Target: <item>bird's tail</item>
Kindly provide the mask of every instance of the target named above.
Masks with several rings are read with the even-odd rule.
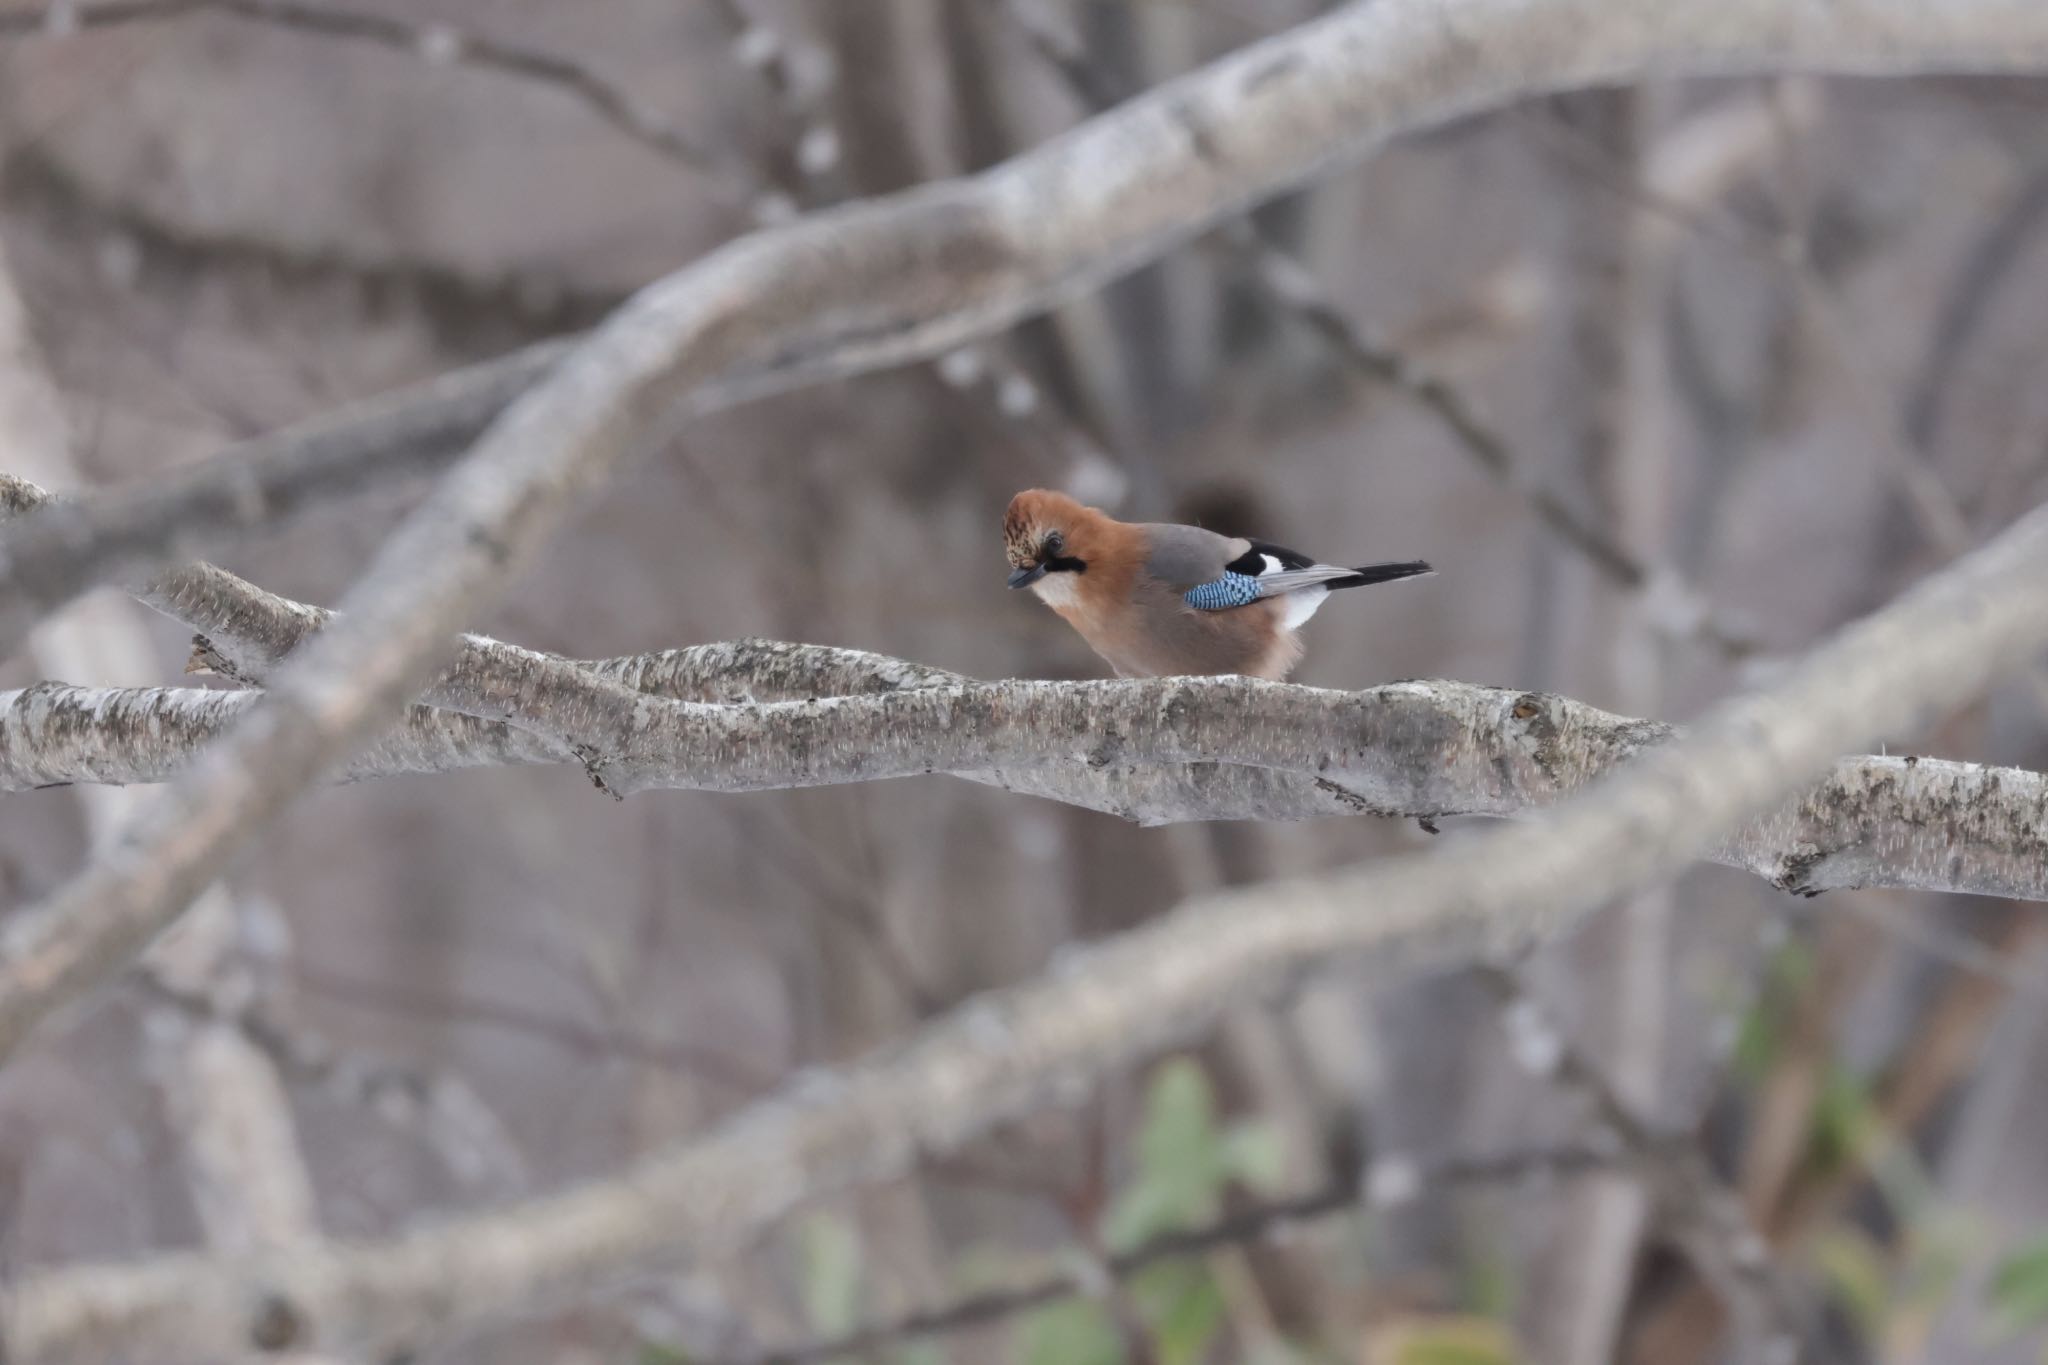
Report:
[[[1337,589],[1383,583],[1432,574],[1434,570],[1428,562],[1416,561],[1386,562],[1358,567],[1351,575],[1330,580],[1324,585],[1331,589]]]

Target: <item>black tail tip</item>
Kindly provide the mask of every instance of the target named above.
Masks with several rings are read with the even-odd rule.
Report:
[[[1433,574],[1433,566],[1425,561],[1414,561],[1390,562],[1357,567],[1354,577],[1342,580],[1341,586],[1356,586],[1377,584]]]

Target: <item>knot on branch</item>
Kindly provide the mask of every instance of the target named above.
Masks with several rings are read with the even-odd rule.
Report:
[[[1824,889],[1812,886],[1812,875],[1832,851],[1810,843],[1799,843],[1792,846],[1779,860],[1769,879],[1775,887],[1790,894],[1811,898],[1820,895]]]
[[[603,771],[613,761],[593,746],[586,744],[571,745],[572,752],[584,768],[586,775],[595,789],[612,797],[615,802],[622,802],[625,796],[607,781]]]
[[[1084,760],[1090,769],[1101,770],[1119,761],[1125,752],[1126,742],[1121,733],[1113,727],[1108,727],[1102,734],[1095,744],[1086,751]]]
[[[1315,776],[1313,781],[1316,788],[1328,794],[1355,812],[1387,818],[1401,818],[1405,812],[1390,809],[1339,783],[1322,776]],[[1422,817],[1423,826],[1432,833],[1437,832],[1430,822],[1429,817]]]
[[[281,1353],[302,1342],[306,1335],[306,1324],[303,1314],[289,1298],[279,1292],[265,1292],[252,1311],[249,1323],[249,1341],[256,1349],[268,1353]]]
[[[1560,699],[1549,693],[1525,692],[1515,697],[1508,707],[1508,733],[1548,779],[1555,784],[1560,781],[1558,706]]]
[[[214,674],[248,686],[260,686],[261,680],[238,668],[231,658],[203,634],[195,634],[192,638],[191,649],[183,670],[187,675]]]

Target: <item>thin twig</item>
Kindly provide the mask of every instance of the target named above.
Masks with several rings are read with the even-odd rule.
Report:
[[[438,22],[420,22],[307,0],[102,0],[98,3],[52,0],[37,10],[0,10],[0,37],[50,36],[137,23],[175,20],[203,12],[323,37],[362,43],[412,56],[435,67],[465,66],[536,83],[580,103],[603,121],[663,156],[700,174],[718,176],[718,159],[704,144],[588,67],[568,58]]]
[[[1658,1132],[1636,1114],[1595,1061],[1546,1016],[1514,968],[1485,962],[1475,968],[1479,980],[1493,996],[1519,1056],[1529,1059],[1542,1078],[1583,1100],[1598,1121],[1635,1160],[1700,1273],[1727,1297],[1737,1319],[1762,1335],[1767,1357],[1792,1365],[1810,1333],[1811,1308],[1769,1254],[1768,1245],[1750,1222],[1739,1195],[1711,1171],[1696,1144],[1681,1134]]]
[[[788,203],[813,210],[843,202],[853,194],[845,169],[846,131],[833,123],[818,92],[804,89],[795,76],[790,36],[771,27],[745,0],[719,0],[713,7],[726,24],[740,65],[754,74],[778,110],[780,140],[766,159],[767,175]],[[999,342],[955,349],[929,367],[943,387],[969,404],[996,430],[1013,432],[1027,452],[1054,455],[1065,464],[1050,477],[1071,483],[1077,477],[1121,483],[1121,463],[1098,436],[1022,368]]]
[[[735,1054],[685,1041],[649,1037],[616,1029],[594,1027],[575,1020],[502,1000],[450,990],[421,991],[294,961],[284,971],[294,989],[360,1009],[512,1032],[550,1042],[579,1057],[615,1059],[709,1080],[739,1095],[762,1093],[773,1084],[776,1076],[743,1063]]]
[[[323,1091],[386,1122],[422,1132],[449,1170],[468,1185],[486,1184],[500,1196],[521,1192],[528,1185],[525,1163],[497,1117],[461,1079],[343,1051],[290,1026],[260,1001],[237,1002],[231,1009],[214,996],[184,988],[160,975],[140,978],[153,1000],[171,1006],[196,1023],[224,1025],[236,1030],[267,1058],[282,1078],[293,1085]]]
[[[1728,659],[1741,659],[1759,648],[1748,629],[1728,619],[1666,566],[1647,565],[1592,516],[1555,491],[1537,482],[1507,438],[1479,414],[1475,405],[1456,386],[1384,340],[1332,301],[1310,272],[1253,219],[1241,218],[1220,229],[1210,241],[1243,266],[1247,277],[1275,307],[1299,320],[1359,375],[1402,392],[1428,412],[1487,475],[1522,498],[1541,523],[1613,584],[1635,593],[1657,588],[1674,606],[1666,615]],[[1004,6],[1037,55],[1062,77],[1080,104],[1092,110],[1108,109],[1126,94],[1119,82],[1033,0],[1007,0]]]
[[[11,650],[40,617],[98,583],[137,583],[153,572],[291,521],[308,510],[370,488],[395,486],[443,472],[509,403],[554,367],[579,338],[544,342],[235,446],[148,482],[80,498],[54,499],[32,483],[0,473],[0,521],[7,522],[0,564],[0,658]]]
[[[2048,975],[2029,967],[2030,959],[1973,938],[1950,932],[1928,923],[1927,918],[1909,915],[1884,898],[1853,895],[1846,898],[1850,911],[1879,923],[1886,931],[1921,952],[1963,972],[2001,984],[2017,994],[2039,998],[2048,996]]]
[[[867,1354],[923,1338],[992,1324],[1070,1296],[1100,1293],[1103,1287],[1088,1267],[1054,1270],[1034,1280],[984,1292],[858,1329],[838,1337],[767,1350],[756,1365],[804,1365]],[[1099,1266],[1117,1282],[1163,1261],[1198,1257],[1222,1248],[1240,1246],[1366,1207],[1359,1170],[1352,1168],[1321,1189],[1304,1194],[1254,1203],[1194,1228],[1162,1234],[1133,1249],[1103,1257]],[[1401,1198],[1408,1199],[1477,1186],[1554,1181],[1627,1165],[1631,1157],[1593,1147],[1564,1147],[1403,1163]]]
[[[1602,150],[1579,130],[1554,120],[1541,120],[1539,126],[1586,167],[1597,182],[1622,199],[1655,212],[1702,239],[1715,241],[1760,262],[1781,280],[1829,348],[1848,390],[1850,412],[1880,453],[1924,536],[1948,559],[1964,553],[1976,540],[1961,505],[1907,425],[1913,415],[1893,402],[1846,311],[1838,289],[1817,271],[1806,253],[1791,250],[1738,215],[1724,210],[1711,216],[1631,177],[1614,174]],[[2048,672],[2034,666],[2018,674],[2040,710],[2048,714]]]

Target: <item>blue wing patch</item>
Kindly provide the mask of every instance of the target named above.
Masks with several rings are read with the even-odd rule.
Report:
[[[1194,609],[1204,611],[1218,611],[1242,606],[1259,599],[1259,589],[1256,577],[1227,570],[1217,579],[1199,584],[1183,593],[1184,600]]]

